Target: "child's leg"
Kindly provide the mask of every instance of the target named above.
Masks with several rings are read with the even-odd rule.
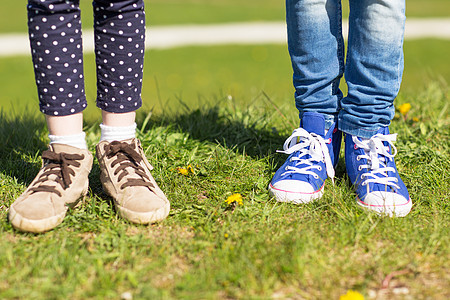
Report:
[[[348,49],[346,64],[345,76],[348,87],[348,95],[341,102],[342,109],[339,114],[339,128],[345,132],[365,138],[369,138],[377,133],[379,128],[388,126],[395,113],[393,102],[399,90],[402,78],[403,68],[403,39],[405,20],[405,0],[350,0],[349,32]]]
[[[120,127],[129,126],[135,123],[136,112],[134,111],[126,113],[113,113],[102,110],[102,118],[103,124],[108,126],[115,127]]]
[[[40,110],[45,114],[51,116],[66,116],[82,112],[87,105],[84,90],[81,26],[80,12],[77,1],[37,0],[29,0],[28,9],[28,23],[30,42],[40,105]]]
[[[71,115],[63,116],[58,116],[60,117],[46,115],[46,121],[47,125],[50,135],[64,136],[67,135],[73,135],[81,133],[83,130],[82,126],[83,124],[83,116],[82,112]]]
[[[11,206],[9,210],[9,220],[14,227],[22,231],[41,232],[52,229],[62,222],[68,208],[76,205],[81,197],[88,192],[88,175],[91,168],[93,159],[91,153],[87,150],[82,129],[82,111],[86,106],[84,91],[80,14],[77,1],[30,0],[28,5],[29,27],[30,42],[41,111],[45,113],[49,130],[51,143],[48,150],[42,153],[42,157],[44,161],[43,167],[27,189]]]
[[[396,150],[393,144],[397,135],[389,134],[388,126],[394,115],[394,107],[393,102],[399,90],[403,71],[403,37],[405,21],[405,0],[350,0],[349,45],[345,75],[349,90],[348,95],[341,102],[342,109],[339,114],[339,128],[347,134],[345,139],[346,145],[345,154],[347,171],[351,182],[355,185],[358,204],[381,214],[404,216],[411,210],[412,204],[406,187],[399,176],[394,160]]]
[[[293,81],[295,89],[295,100],[301,119],[304,112],[315,112],[325,115],[328,128],[335,121],[338,110],[338,104],[343,95],[339,88],[339,83],[344,71],[344,45],[341,26],[342,21],[340,0],[286,0],[286,13],[288,36],[288,46],[293,68]]]
[[[97,106],[102,109],[103,124],[101,124],[102,135],[101,140],[123,140],[135,137],[135,112],[142,104],[141,95],[145,41],[145,17],[144,4],[142,0],[121,0],[112,2],[107,0],[97,0],[93,2],[94,12],[95,44],[97,71]]]
[[[300,113],[301,123],[300,128],[295,130],[284,146],[284,153],[291,155],[275,174],[269,186],[270,191],[278,201],[298,203],[304,203],[321,198],[326,177],[334,177],[334,166],[337,162],[341,139],[340,131],[334,131],[339,101],[342,97],[342,93],[339,89],[339,82],[344,70],[344,46],[341,31],[341,7],[340,0],[329,1],[325,0],[286,0],[287,16],[288,44],[294,72],[293,79],[295,90],[296,105]]]
[[[82,126],[82,112],[86,106],[86,100],[84,90],[83,65],[80,10],[77,1],[30,0],[28,4],[28,23],[30,43],[40,106],[40,110],[45,114],[51,142],[63,143],[82,148],[86,148]]]
[[[125,113],[135,111],[142,105],[141,94],[145,40],[145,19],[144,4],[142,0],[122,0],[114,1],[96,0],[93,2],[94,10],[95,46],[97,69],[97,106],[105,111],[113,113]]]
[[[97,146],[97,155],[101,169],[101,180],[104,190],[113,198],[118,213],[127,220],[136,223],[149,223],[164,219],[169,214],[170,204],[163,192],[161,191],[150,173],[152,167],[148,162],[139,140],[135,139],[135,111],[142,105],[141,96],[145,33],[145,21],[144,4],[142,0],[124,0],[114,1],[94,0],[95,37],[97,70],[97,106],[102,109],[103,123],[101,127],[102,134],[101,141]]]

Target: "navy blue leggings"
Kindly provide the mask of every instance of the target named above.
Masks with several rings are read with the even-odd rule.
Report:
[[[78,113],[84,110],[87,104],[84,87],[83,68],[83,60],[79,0],[28,0],[28,23],[30,42],[40,105],[40,110],[46,115],[62,116]],[[141,94],[145,40],[145,16],[143,0],[93,0],[95,47],[97,74],[97,106],[103,110],[115,113],[122,113],[134,111],[142,105]]]

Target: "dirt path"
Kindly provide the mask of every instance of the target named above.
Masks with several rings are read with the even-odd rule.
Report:
[[[236,23],[204,25],[158,26],[147,28],[146,49],[163,49],[186,46],[201,45],[242,44],[282,44],[286,43],[286,26],[284,22],[254,22],[250,23]],[[408,19],[406,25],[405,40],[428,38],[450,39],[450,18],[443,18],[439,19]],[[30,55],[28,36],[25,34],[7,34],[5,35],[0,35],[0,56],[9,56]],[[83,36],[83,46],[85,53],[93,51],[94,46],[93,31],[85,30]],[[343,31],[347,32],[348,25],[345,21]]]

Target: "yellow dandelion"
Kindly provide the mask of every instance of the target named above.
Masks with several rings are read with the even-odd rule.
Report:
[[[192,165],[189,164],[186,169],[190,172],[193,173],[194,173],[194,167],[193,169]]]
[[[228,233],[225,233],[224,236],[226,238],[230,237],[229,236]]]
[[[179,168],[181,167],[177,168],[178,173],[179,173],[186,176],[190,173],[189,172],[186,168]]]
[[[414,117],[411,119],[415,122],[419,122],[419,118],[418,117]]]
[[[231,205],[233,203],[237,203],[239,205],[243,205],[243,200],[241,194],[237,193],[234,194],[228,197],[225,201],[228,205]]]
[[[340,296],[339,300],[364,300],[364,296],[360,293],[356,291],[350,290],[348,290],[346,294]]]
[[[404,116],[405,115],[409,112],[411,108],[411,104],[409,103],[405,103],[399,106],[398,107],[399,112]]]

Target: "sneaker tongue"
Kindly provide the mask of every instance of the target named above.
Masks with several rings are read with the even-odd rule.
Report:
[[[388,135],[389,133],[389,127],[380,127],[377,132],[379,134]]]
[[[319,135],[324,138],[325,132],[325,120],[323,116],[323,115],[317,113],[305,112],[301,121],[301,127],[307,131],[311,133],[314,133]]]

